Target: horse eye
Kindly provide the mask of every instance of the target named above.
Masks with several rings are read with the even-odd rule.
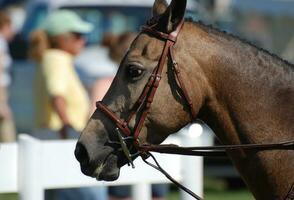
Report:
[[[144,70],[136,66],[129,66],[127,70],[127,76],[131,78],[137,78],[141,76],[143,74]]]

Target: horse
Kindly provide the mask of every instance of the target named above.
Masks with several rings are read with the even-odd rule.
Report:
[[[122,144],[119,131],[132,132],[140,125],[140,130],[136,132],[136,143],[145,144],[160,144],[171,134],[176,132],[191,121],[191,117],[200,119],[210,126],[221,143],[227,145],[275,143],[294,140],[294,66],[278,57],[245,41],[234,36],[197,22],[187,20],[183,21],[186,5],[186,0],[174,0],[168,5],[165,0],[156,0],[152,9],[152,18],[147,22],[153,31],[142,31],[133,42],[121,63],[113,82],[110,88],[94,113],[80,136],[75,150],[75,154],[80,163],[82,172],[86,175],[94,177],[98,180],[113,181],[119,177],[120,167],[132,161],[125,155],[125,145],[115,145]],[[294,153],[293,149],[260,151],[241,149],[225,151],[257,200],[293,199],[294,187]],[[141,107],[134,109],[143,92],[150,86],[149,81],[157,78],[161,80],[160,84],[155,85],[157,92],[153,94],[151,102],[144,100],[143,109],[148,105],[148,112],[144,112]],[[166,59],[162,59],[168,41],[174,42],[172,46],[173,54]],[[177,65],[182,78],[180,82],[175,75],[173,65]],[[158,69],[158,65],[162,66],[162,75],[154,74],[154,70]],[[173,33],[177,33],[177,38],[169,38]],[[122,122],[118,119],[127,119],[128,123]],[[185,89],[181,86],[184,81]],[[129,142],[126,145],[131,148]],[[136,150],[130,149],[132,153]],[[161,38],[165,37],[166,41]]]

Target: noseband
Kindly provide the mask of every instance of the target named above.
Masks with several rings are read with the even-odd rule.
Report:
[[[96,103],[97,109],[106,115],[116,126],[116,133],[118,138],[117,142],[109,141],[118,144],[121,148],[119,149],[123,152],[129,163],[134,169],[133,159],[140,154],[144,162],[163,173],[165,176],[179,187],[188,193],[196,199],[201,200],[203,199],[190,190],[185,187],[172,178],[159,164],[152,154],[149,152],[153,152],[198,156],[226,156],[226,150],[253,150],[257,151],[279,149],[294,150],[294,141],[290,141],[270,144],[253,144],[231,145],[204,147],[179,147],[175,145],[157,145],[141,144],[138,138],[153,101],[161,79],[164,66],[168,58],[172,63],[172,68],[178,85],[181,91],[182,96],[189,108],[190,115],[192,122],[196,117],[196,111],[180,73],[177,63],[174,58],[173,49],[184,23],[183,19],[178,25],[174,31],[168,34],[155,30],[153,26],[144,26],[140,32],[150,35],[166,42],[165,43],[158,65],[154,69],[138,100],[134,105],[127,119],[121,119],[105,105],[100,101]],[[129,127],[130,122],[135,116],[139,116],[138,121],[132,131]],[[150,163],[145,159],[150,156],[154,161],[155,164]],[[136,154],[131,154],[131,149],[133,146],[136,150]],[[128,140],[132,142],[132,146],[130,147]]]

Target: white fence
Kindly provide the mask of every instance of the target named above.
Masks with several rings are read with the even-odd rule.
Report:
[[[133,197],[134,200],[151,200],[150,184],[155,183],[169,183],[169,181],[161,174],[148,166],[138,158],[135,162],[135,169],[126,166],[122,168],[120,178],[114,182],[98,182],[94,179],[85,176],[81,173],[79,165],[74,156],[74,150],[76,141],[72,140],[64,141],[41,141],[33,138],[27,135],[20,135],[18,143],[14,144],[1,144],[0,149],[0,193],[18,192],[21,200],[44,200],[44,189],[50,189],[95,186],[124,185],[132,185]],[[162,166],[177,180],[180,181],[198,194],[203,195],[203,160],[199,157],[181,157],[173,155],[165,155],[155,154]],[[182,145],[191,146],[209,144],[210,138],[207,134],[201,134],[204,130],[197,124],[193,127],[188,129],[178,136],[169,138],[166,143],[174,143]],[[182,199],[187,200],[192,198],[188,195],[182,194]],[[189,132],[193,129],[193,134]]]

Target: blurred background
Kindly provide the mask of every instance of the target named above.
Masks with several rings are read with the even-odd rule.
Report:
[[[30,133],[33,129],[34,110],[33,101],[33,79],[36,65],[28,59],[28,45],[30,33],[39,27],[42,22],[51,11],[58,9],[69,9],[75,12],[85,20],[94,24],[94,31],[87,35],[87,46],[85,50],[75,61],[76,69],[85,87],[90,90],[94,81],[101,79],[101,72],[111,74],[115,73],[117,65],[109,56],[109,50],[103,44],[103,39],[106,32],[116,35],[127,31],[138,32],[140,28],[150,16],[153,0],[30,0],[0,0],[0,8],[7,10],[12,20],[12,24],[16,35],[9,45],[10,54],[12,58],[12,64],[10,68],[11,82],[9,89],[10,97],[9,101],[14,117],[15,125],[18,133]],[[206,24],[211,24],[220,29],[245,39],[257,46],[274,53],[288,61],[294,63],[294,0],[190,0],[188,8],[187,17],[191,17],[196,21],[200,20]],[[205,193],[208,200],[219,199],[253,199],[228,159],[205,159]],[[15,195],[0,195],[0,200],[15,199]],[[178,199],[177,190],[173,188],[169,199]]]

